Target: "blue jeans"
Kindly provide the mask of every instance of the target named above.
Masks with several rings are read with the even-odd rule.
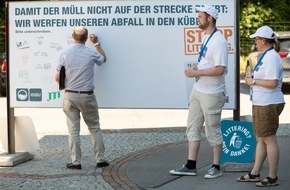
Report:
[[[94,94],[79,94],[75,93],[65,92],[64,95],[63,106],[63,110],[66,115],[67,119],[67,123],[69,135],[69,147],[71,156],[72,164],[81,164],[81,153],[80,130],[80,113],[82,113],[83,118],[88,127],[93,147],[94,155],[97,163],[104,161],[104,155],[105,149],[103,141],[102,133],[100,128],[98,108],[96,98]]]

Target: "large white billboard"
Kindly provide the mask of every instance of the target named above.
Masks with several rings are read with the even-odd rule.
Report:
[[[198,52],[204,33],[198,28],[196,7],[209,3],[215,6],[219,11],[219,17],[217,23],[218,28],[225,37],[229,45],[229,67],[226,82],[228,101],[224,108],[235,109],[236,105],[236,52],[236,4],[235,0],[215,0],[211,1],[197,0],[182,1],[178,0],[158,1],[66,1],[59,2],[35,1],[9,2],[8,6],[9,14],[9,48],[10,90],[10,107],[62,107],[62,94],[54,80],[58,58],[61,52],[73,45],[72,34],[73,27],[84,26],[92,33],[98,35],[102,46],[107,56],[107,63],[100,67],[96,68],[95,91],[100,108],[188,108],[188,97],[194,79],[185,78],[184,71],[187,64],[196,60]],[[89,41],[87,45],[94,48]]]

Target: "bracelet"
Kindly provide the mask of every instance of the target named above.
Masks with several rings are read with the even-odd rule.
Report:
[[[102,45],[100,44],[102,43],[98,42],[94,44],[95,47],[98,46]]]

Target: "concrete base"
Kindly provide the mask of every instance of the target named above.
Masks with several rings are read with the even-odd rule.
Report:
[[[251,171],[253,167],[253,163],[240,163],[228,162],[224,164],[223,167],[223,171],[228,172],[246,172]]]
[[[6,154],[4,153],[0,154],[0,167],[8,167],[15,166],[21,163],[25,162],[34,158],[35,157],[27,152],[17,152],[19,153],[11,154]]]
[[[241,115],[240,117],[240,121],[251,122],[252,122],[252,115]],[[233,120],[233,117],[226,117],[222,119],[229,120]]]

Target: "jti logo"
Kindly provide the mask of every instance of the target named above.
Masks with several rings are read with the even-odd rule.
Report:
[[[58,92],[50,92],[48,93],[48,97],[47,101],[56,100],[54,99],[59,99],[61,95],[60,91],[56,91]]]

